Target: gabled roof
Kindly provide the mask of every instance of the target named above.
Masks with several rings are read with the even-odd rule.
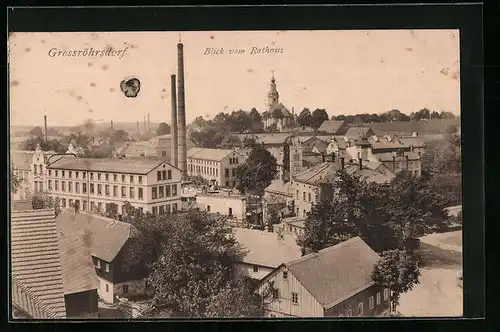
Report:
[[[281,110],[283,117],[293,117],[292,113],[281,103],[277,103],[273,105],[272,105],[270,109],[270,111],[271,115],[273,110],[277,109]]]
[[[61,230],[58,231],[63,277],[64,294],[67,295],[96,289],[98,288],[97,277],[93,262],[89,243],[84,241],[84,232],[65,232]],[[59,224],[58,226],[59,230],[61,228]]]
[[[140,158],[126,158],[122,159],[100,158],[80,158],[78,159],[74,158],[70,160],[66,159],[58,160],[46,167],[49,169],[59,169],[74,170],[87,171],[108,172],[125,173],[146,175],[154,169],[162,164],[167,164],[163,159],[154,157],[142,157]]]
[[[286,183],[281,180],[276,179],[271,181],[270,186],[266,187],[264,191],[272,194],[277,194],[289,196],[293,196],[293,194],[291,188],[291,182],[286,182]]]
[[[73,209],[69,208],[61,212],[56,219],[59,230],[67,234],[82,234],[86,246],[90,248],[91,255],[111,263],[126,243],[128,239],[134,237],[138,232],[136,228],[131,224],[90,213],[82,211],[75,214]]]
[[[11,272],[13,280],[17,287],[30,297],[34,303],[47,308],[49,318],[66,318],[66,313],[64,295],[62,266],[57,232],[53,209],[12,211],[10,232],[11,236]],[[27,308],[21,303],[15,304],[33,316],[32,308]]]
[[[318,131],[323,132],[325,132],[333,134],[337,134],[337,130],[338,132],[340,128],[341,129],[342,125],[344,125],[345,121],[337,120],[325,120],[321,125],[318,130]]]
[[[187,151],[187,158],[191,158],[207,160],[216,161],[220,161],[233,153],[235,153],[242,157],[247,157],[243,153],[239,153],[238,150],[217,149],[201,148],[192,148]]]
[[[315,185],[323,183],[332,183],[337,177],[337,173],[341,168],[341,162],[324,162],[304,170],[295,175],[293,178],[294,181]]]
[[[362,136],[367,135],[370,130],[374,131],[370,128],[370,127],[362,125],[358,126],[359,125],[351,125],[347,130],[344,135],[349,138],[354,139],[364,137]]]
[[[336,245],[322,250],[316,253],[309,254],[298,259],[284,264],[293,275],[324,308],[328,309],[374,284],[372,280],[371,275],[375,265],[381,257],[374,251],[359,237],[356,237]]]
[[[244,263],[268,267],[271,268],[276,268],[284,263],[301,257],[301,249],[296,243],[295,237],[290,235],[285,234],[283,240],[279,239],[277,234],[272,232],[241,228],[234,228],[234,235],[239,244],[240,244],[247,253],[243,258],[242,261]]]

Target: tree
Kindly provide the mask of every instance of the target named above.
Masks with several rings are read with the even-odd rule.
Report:
[[[244,164],[239,165],[236,169],[235,173],[237,181],[236,188],[241,191],[248,193],[252,193],[261,196],[264,190],[271,182],[275,177],[277,173],[277,162],[275,157],[267,150],[261,146],[255,146]]]
[[[344,115],[339,115],[335,116],[332,116],[332,120],[335,120],[342,121],[346,120],[346,116]]]
[[[304,108],[300,113],[298,117],[297,121],[300,126],[312,126],[313,119],[310,111],[308,108]]]
[[[278,132],[278,128],[276,123],[273,123],[267,127],[266,130],[267,133],[276,133]]]
[[[228,135],[224,137],[221,143],[223,149],[232,149],[236,147],[240,147],[242,143],[239,138],[238,136],[232,135]]]
[[[171,132],[171,129],[169,125],[164,122],[161,122],[156,130],[156,135],[159,136],[172,133]]]
[[[46,192],[42,192],[37,194],[32,197],[32,205],[34,210],[41,209],[54,209],[55,215],[57,217],[61,211],[60,204],[60,199],[56,199],[52,197]]]
[[[391,291],[391,310],[396,312],[396,308],[399,303],[400,295],[407,292],[412,289],[414,285],[419,283],[420,272],[418,267],[418,263],[413,255],[408,254],[405,250],[390,250],[382,253],[382,258],[375,266],[372,275],[372,280],[378,285],[387,288]]]
[[[114,203],[106,203],[105,210],[106,210],[105,215],[107,217],[113,219],[117,219],[118,217],[118,205]]]
[[[238,110],[237,112],[232,112],[229,118],[230,128],[230,132],[235,132],[242,133],[252,128],[252,124],[249,116],[246,112],[242,110]]]
[[[313,205],[310,213],[308,213],[304,226],[304,232],[297,237],[297,244],[302,248],[303,252],[310,250],[316,252],[320,250],[337,244],[359,234],[354,223],[347,220],[347,205],[337,199],[331,201],[327,200],[321,201]]]
[[[162,221],[168,229],[167,237],[162,241],[162,249],[158,259],[151,266],[152,270],[147,280],[155,290],[152,303],[157,310],[168,309],[172,310],[176,316],[185,317],[213,317],[218,315],[243,317],[252,316],[257,300],[250,289],[246,288],[244,283],[240,280],[232,281],[231,275],[232,263],[235,259],[241,258],[242,253],[232,233],[231,227],[222,220],[214,215],[202,212],[193,211],[187,213],[177,214],[164,217]],[[224,314],[223,311],[228,309],[232,310]]]
[[[422,109],[415,113],[414,118],[414,120],[430,119],[430,116],[431,112],[429,109],[425,108]]]
[[[19,189],[24,179],[21,178],[17,172],[16,173],[12,167],[10,170],[10,181],[11,187],[10,190],[12,191],[10,192],[16,194]]]
[[[249,114],[249,117],[251,125],[250,128],[252,133],[259,133],[263,132],[263,121],[262,117],[259,113],[256,108],[252,108]]]
[[[456,117],[453,113],[445,111],[441,111],[440,116],[441,119],[455,119]]]
[[[118,131],[113,132],[109,140],[109,144],[113,146],[116,146],[126,142],[129,140],[129,135],[126,131],[122,130],[116,130]]]
[[[255,138],[251,137],[244,137],[242,141],[242,144],[243,148],[252,148],[257,144]]]
[[[314,129],[318,129],[324,121],[328,120],[329,118],[328,114],[325,109],[316,109],[316,110],[312,112],[312,121],[311,125]]]
[[[431,119],[440,119],[440,114],[438,112],[434,111],[433,111],[430,116]]]

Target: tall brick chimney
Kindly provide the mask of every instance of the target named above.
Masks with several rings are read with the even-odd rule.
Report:
[[[178,74],[177,78],[178,82],[178,97],[177,95],[178,103],[178,136],[179,140],[178,145],[179,145],[178,164],[182,172],[182,178],[186,180],[187,174],[187,162],[186,139],[186,124],[185,101],[184,71],[183,45],[181,41],[177,44],[178,56]]]
[[[178,130],[177,107],[176,84],[176,75],[172,73],[171,78],[171,163],[174,167],[178,167],[178,152],[179,154],[178,147]]]

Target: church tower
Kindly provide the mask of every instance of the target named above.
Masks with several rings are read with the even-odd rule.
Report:
[[[299,137],[291,137],[290,142],[290,151],[289,156],[290,160],[289,165],[290,163],[290,181],[292,181],[294,176],[302,170],[303,164],[303,159],[302,142],[301,142]]]
[[[268,102],[269,110],[275,104],[277,104],[279,100],[279,95],[276,86],[274,75],[274,73],[273,73],[270,86],[270,90],[268,94]]]

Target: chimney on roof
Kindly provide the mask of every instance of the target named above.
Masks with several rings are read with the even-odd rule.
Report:
[[[47,122],[47,117],[48,116],[44,115],[44,139],[46,143],[48,141]]]
[[[341,169],[344,170],[345,166],[345,159],[342,155],[342,157],[340,157],[341,165]]]
[[[171,78],[171,136],[171,162],[174,167],[178,167],[178,130],[177,107],[176,83],[176,75],[172,73]]]

